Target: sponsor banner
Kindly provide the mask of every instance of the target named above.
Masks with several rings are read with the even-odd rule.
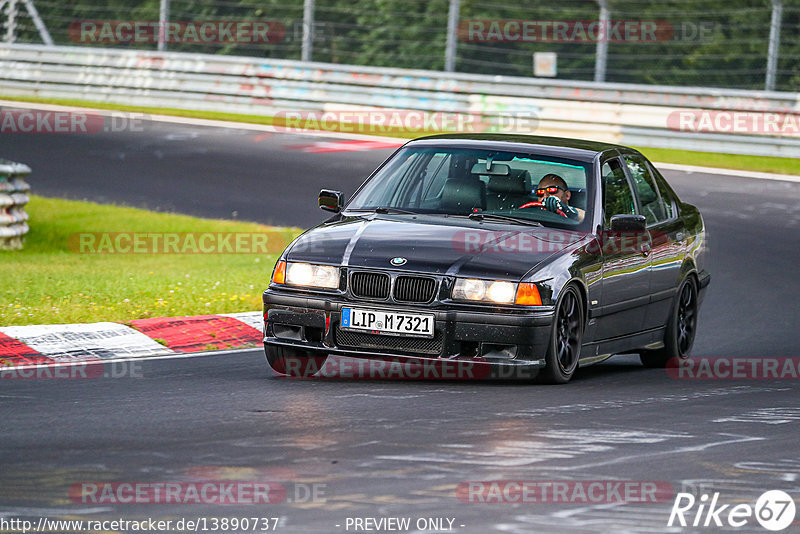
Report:
[[[172,21],[162,24],[157,21],[129,20],[85,20],[73,22],[68,29],[69,38],[74,42],[83,44],[158,43],[161,35],[167,43],[202,44],[220,44],[225,43],[254,44],[278,43],[286,37],[286,28],[281,22],[269,20],[249,21]]]
[[[581,481],[544,481],[499,480],[495,481],[466,481],[459,484],[456,490],[456,497],[463,502],[470,503],[518,504],[551,503],[586,504],[671,502],[675,493],[671,484],[661,481],[629,481],[607,480]]]
[[[669,361],[666,370],[669,376],[674,379],[705,380],[777,380],[800,379],[800,357],[698,357],[683,359],[675,358]]]
[[[282,231],[267,231],[263,232],[81,232],[71,234],[67,240],[67,247],[71,252],[81,254],[272,254],[279,253],[292,241],[292,236]]]
[[[223,350],[259,346],[262,342],[262,331],[234,318],[217,315],[159,318],[133,320],[129,323],[131,327],[174,351],[183,353],[196,352],[208,350]]]

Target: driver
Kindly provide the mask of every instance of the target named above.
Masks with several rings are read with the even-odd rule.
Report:
[[[543,176],[534,192],[539,197],[543,207],[549,211],[556,213],[559,211],[563,212],[568,218],[581,222],[585,216],[585,211],[578,208],[572,207],[568,204],[571,194],[564,179],[558,175],[553,173]]]

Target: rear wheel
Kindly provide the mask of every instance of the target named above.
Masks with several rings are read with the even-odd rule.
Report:
[[[286,347],[278,347],[269,345],[265,345],[265,352],[267,361],[269,365],[276,373],[286,375],[293,377],[310,377],[320,370],[327,360],[327,355],[323,356],[318,356],[316,352]]]
[[[540,376],[542,381],[546,383],[561,384],[567,383],[572,377],[578,365],[581,347],[584,325],[584,310],[580,293],[574,286],[570,285],[564,289],[558,301],[546,357],[546,366]]]
[[[698,310],[697,285],[693,277],[689,276],[683,282],[676,297],[665,333],[663,349],[644,351],[640,352],[640,360],[646,367],[655,368],[664,368],[672,358],[684,359],[688,358],[695,338]]]

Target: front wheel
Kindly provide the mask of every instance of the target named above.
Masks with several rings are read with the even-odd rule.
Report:
[[[682,360],[687,359],[693,345],[696,330],[698,307],[698,297],[697,286],[693,277],[689,276],[683,282],[676,297],[666,330],[663,349],[644,351],[640,352],[640,359],[643,365],[652,368],[664,368],[669,361],[676,358]]]
[[[269,345],[265,345],[265,352],[267,361],[269,365],[276,373],[298,378],[309,377],[318,372],[326,362],[327,356],[319,356],[314,352],[287,347],[278,347]]]
[[[584,324],[584,310],[579,292],[574,286],[570,285],[563,290],[557,305],[546,357],[546,366],[540,376],[544,383],[563,384],[568,382],[572,377],[578,365],[580,355]]]

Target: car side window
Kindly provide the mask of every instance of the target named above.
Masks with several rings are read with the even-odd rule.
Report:
[[[651,225],[663,221],[667,219],[664,206],[655,184],[654,180],[646,161],[642,156],[627,154],[624,157],[628,170],[637,193],[641,210],[646,219],[646,224]]]
[[[675,215],[677,211],[676,204],[677,206],[677,200],[666,184],[665,180],[655,168],[653,173],[657,187],[663,202],[665,215],[667,220],[672,219]]]
[[[602,165],[601,171],[602,173],[603,189],[604,223],[606,228],[610,228],[610,220],[613,215],[626,214],[635,214],[636,212],[633,194],[620,162],[616,159],[612,159]]]

